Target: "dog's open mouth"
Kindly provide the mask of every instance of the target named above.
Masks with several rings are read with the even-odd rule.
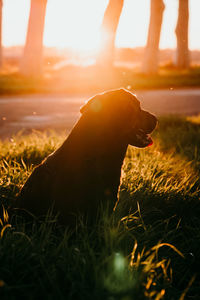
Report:
[[[139,129],[136,134],[136,140],[137,138],[136,145],[136,146],[141,147],[147,147],[152,145],[153,143],[153,141],[150,135],[151,134],[146,133],[144,130],[140,129]]]

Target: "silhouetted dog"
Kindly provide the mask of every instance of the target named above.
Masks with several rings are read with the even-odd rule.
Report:
[[[154,129],[157,123],[156,117],[140,108],[140,104],[135,95],[123,89],[116,89],[92,97],[81,109],[82,115],[61,147],[48,157],[38,166],[34,170],[22,189],[18,199],[18,207],[25,209],[38,216],[46,214],[49,208],[54,204],[54,212],[59,212],[60,216],[60,221],[65,224],[69,224],[74,223],[74,215],[80,212],[89,216],[96,216],[100,202],[109,201],[109,205],[113,209],[117,199],[118,188],[120,183],[121,168],[126,152],[128,144],[142,148],[152,144],[152,140],[149,135]]]

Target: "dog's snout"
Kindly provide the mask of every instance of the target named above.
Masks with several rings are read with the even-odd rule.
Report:
[[[155,116],[151,114],[152,122],[152,126],[154,130],[156,126],[158,122],[158,121],[156,117],[157,116]]]
[[[158,121],[157,120],[156,116],[155,116],[152,114],[146,111],[142,111],[142,128],[146,133],[150,133],[154,130],[156,126]]]

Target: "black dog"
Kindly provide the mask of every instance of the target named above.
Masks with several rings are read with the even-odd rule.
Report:
[[[45,215],[50,207],[54,204],[54,212],[60,214],[60,221],[65,224],[70,224],[74,223],[74,215],[80,212],[89,216],[95,217],[100,203],[101,202],[109,201],[110,207],[113,209],[117,200],[117,196],[121,173],[121,168],[126,152],[128,144],[142,148],[152,144],[152,140],[149,135],[154,129],[157,123],[156,117],[140,108],[140,104],[135,95],[123,89],[118,89],[99,94],[91,98],[81,109],[82,116],[81,117],[61,147],[52,154],[37,167],[34,170],[22,189],[18,199],[18,207],[25,209],[38,216]]]

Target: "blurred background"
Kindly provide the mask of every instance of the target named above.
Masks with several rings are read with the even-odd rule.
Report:
[[[45,73],[57,72],[73,66],[79,67],[100,66],[106,68],[113,66],[127,68],[138,73],[151,74],[158,72],[161,67],[171,68],[186,69],[200,65],[200,25],[199,18],[200,2],[196,0],[142,0],[138,1],[126,0],[38,0],[1,0],[1,14],[0,18],[1,28],[1,45],[0,58],[2,72],[16,72],[23,75],[38,76]]]
[[[59,125],[65,120],[64,125],[70,128],[78,116],[79,108],[89,97],[104,90],[122,87],[135,92],[139,95],[144,107],[158,114],[170,113],[187,114],[198,114],[200,110],[200,48],[200,25],[199,18],[200,0],[83,0],[0,0],[0,96],[0,137],[8,134],[8,126],[12,123],[12,128],[9,132],[14,132],[13,128],[26,128],[38,124],[38,128],[52,124],[54,128]]]

